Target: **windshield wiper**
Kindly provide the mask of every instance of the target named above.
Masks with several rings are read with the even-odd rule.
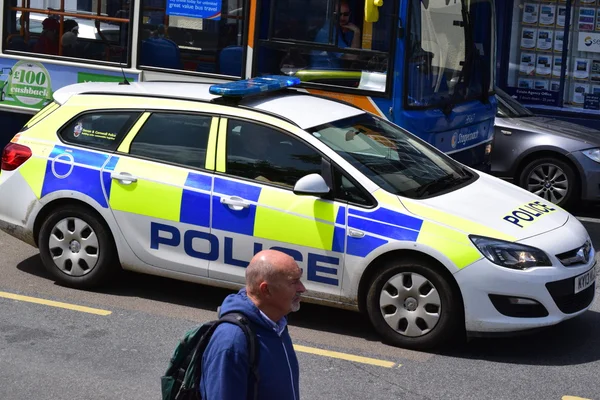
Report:
[[[433,188],[437,188],[437,192],[446,188],[452,187],[460,183],[471,179],[471,175],[465,175],[457,177],[452,174],[448,174],[434,180],[420,187],[416,190],[416,194],[420,197],[426,194],[431,194],[436,191],[432,191]]]

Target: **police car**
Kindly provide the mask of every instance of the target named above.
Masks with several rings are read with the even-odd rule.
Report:
[[[32,118],[4,149],[0,179],[0,228],[39,249],[43,263],[58,282],[85,289],[108,282],[119,268],[232,289],[242,287],[249,259],[261,249],[276,248],[289,254],[303,267],[307,301],[366,312],[374,327],[387,342],[407,348],[424,348],[439,345],[456,334],[513,332],[553,325],[587,311],[595,296],[595,252],[585,229],[577,219],[558,207],[518,187],[463,166],[397,126],[349,104],[309,94],[296,87],[298,79],[272,76],[242,81],[212,84],[163,82],[74,84],[54,92],[54,101]]]

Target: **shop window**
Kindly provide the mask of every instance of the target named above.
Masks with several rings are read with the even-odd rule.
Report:
[[[510,41],[509,66],[505,82],[506,91],[524,104],[545,105],[579,109],[599,107],[596,96],[600,96],[600,4],[595,0],[572,0],[570,10],[567,2],[535,2],[515,1],[513,8],[513,29]],[[562,83],[564,91],[559,93]],[[564,38],[568,30],[568,40]]]
[[[64,57],[120,63],[128,63],[128,51],[131,4],[129,0],[109,0],[93,2],[98,6],[93,9],[85,2],[63,2],[56,0],[43,1],[39,0],[11,0],[4,3],[5,10],[4,47],[7,52],[21,52],[32,53],[44,57]]]
[[[142,20],[140,27],[139,59],[138,64],[143,67],[200,72],[240,77],[242,76],[244,57],[245,2],[241,0],[229,0],[215,1],[213,8],[196,9],[185,0],[142,0]]]

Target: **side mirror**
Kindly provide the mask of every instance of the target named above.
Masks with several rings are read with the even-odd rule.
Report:
[[[293,192],[297,195],[302,195],[323,196],[329,194],[330,190],[323,177],[320,174],[315,173],[307,175],[298,180],[294,187]]]

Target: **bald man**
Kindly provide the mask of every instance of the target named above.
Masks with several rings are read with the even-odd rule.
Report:
[[[256,254],[246,269],[246,287],[235,294],[227,296],[221,307],[221,315],[231,312],[240,312],[248,317],[257,336],[259,380],[257,400],[299,400],[299,366],[287,327],[287,314],[300,310],[300,297],[306,290],[301,280],[302,270],[292,257],[282,252],[273,250],[265,250]],[[246,337],[240,328],[231,324],[221,324],[216,330],[203,356],[200,392],[203,399],[214,400],[242,400],[252,398],[254,381],[249,369],[249,361]]]

